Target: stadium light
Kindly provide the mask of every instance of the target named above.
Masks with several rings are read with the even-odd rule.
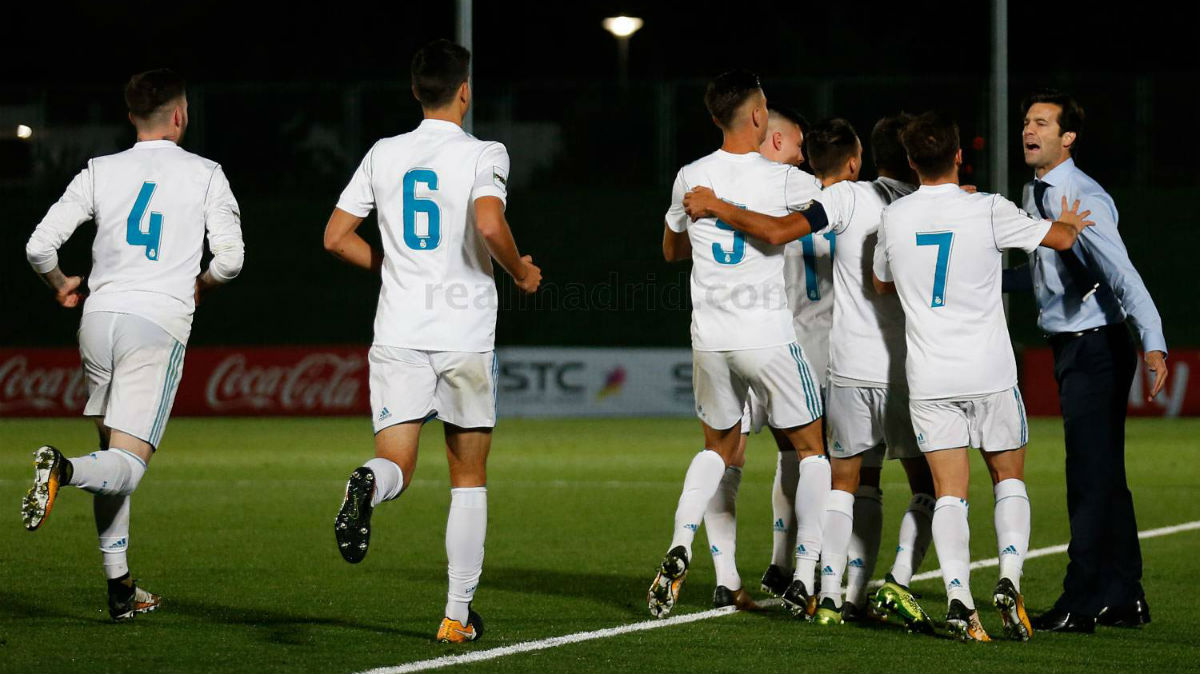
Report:
[[[645,24],[641,18],[621,15],[614,17],[605,18],[601,23],[604,28],[616,37],[618,46],[618,66],[619,84],[623,94],[628,92],[628,73],[629,69],[628,62],[629,44],[631,36]]]
[[[602,22],[603,27],[619,39],[627,39],[643,26],[644,22],[640,17],[621,16],[605,18]]]
[[[19,139],[28,139],[32,137],[33,131],[31,127],[23,124],[19,124],[16,129],[16,134]]]

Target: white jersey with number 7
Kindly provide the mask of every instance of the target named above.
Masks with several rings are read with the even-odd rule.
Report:
[[[382,283],[374,328],[374,345],[434,351],[487,352],[493,349],[498,301],[490,256],[475,226],[474,200],[490,196],[506,202],[509,158],[502,143],[477,140],[453,122],[425,119],[414,131],[378,141],[369,151],[338,201],[337,208],[360,218],[377,208],[384,253]]]
[[[1032,218],[1002,195],[966,193],[956,184],[924,186],[884,208],[874,262],[874,273],[880,280],[894,282],[905,314],[907,354],[906,367],[911,399],[938,399],[977,396],[1010,389],[1017,384],[1016,366],[1003,309],[1001,290],[1002,250],[1016,248],[1031,252],[1041,243],[1052,223]]]

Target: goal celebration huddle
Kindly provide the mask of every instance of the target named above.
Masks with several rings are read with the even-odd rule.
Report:
[[[772,550],[752,551],[762,587],[798,619],[824,626],[881,621],[968,641],[989,641],[978,611],[997,610],[1005,637],[1026,642],[1038,631],[1092,632],[1096,625],[1138,626],[1149,622],[1132,506],[1123,470],[1124,415],[1122,382],[1134,352],[1126,321],[1137,330],[1153,380],[1151,398],[1164,387],[1166,346],[1157,311],[1121,242],[1112,199],[1073,162],[1084,122],[1081,106],[1067,94],[1040,90],[1022,104],[1021,147],[1034,176],[1020,203],[959,183],[962,153],[956,121],[938,112],[887,114],[864,136],[836,116],[815,123],[769,98],[755,73],[734,69],[709,81],[702,104],[722,135],[721,147],[677,171],[660,240],[665,260],[690,264],[692,383],[700,430],[674,513],[646,514],[663,520],[664,556],[647,562],[645,606],[658,619],[671,615],[682,591],[710,591],[686,583],[703,527],[716,574],[713,606],[761,610],[737,569],[737,507],[748,436],[768,428],[778,449],[774,483],[746,487],[772,491]],[[543,273],[519,248],[506,216],[510,162],[506,146],[464,132],[463,121],[472,102],[469,51],[444,39],[422,47],[411,61],[412,92],[425,118],[415,130],[375,142],[349,179],[324,227],[324,248],[335,257],[381,279],[368,359],[374,451],[350,472],[340,502],[330,494],[331,544],[352,565],[367,558],[373,537],[403,534],[372,527],[374,509],[403,498],[416,473],[421,428],[434,419],[442,421],[450,480],[450,506],[444,529],[448,592],[435,639],[455,644],[483,638],[486,607],[475,607],[475,593],[487,583],[488,457],[497,420],[496,263],[522,293],[537,293]],[[196,308],[258,258],[272,252],[243,249],[240,209],[221,166],[179,147],[189,122],[185,82],[170,69],[133,75],[124,94],[138,141],[129,151],[91,159],[29,237],[26,257],[64,308],[83,308],[78,338],[88,395],[84,414],[97,425],[98,446],[63,451],[49,443],[36,450],[34,480],[21,505],[24,526],[42,533],[65,486],[91,493],[111,619],[121,622],[171,605],[130,575],[131,500],[166,432]],[[1024,480],[1029,431],[1002,293],[1029,291],[1038,298],[1040,327],[1052,338],[1067,431],[1070,562],[1061,598],[1041,617],[1026,612],[1021,580],[1030,539],[1031,507]],[[997,573],[971,571],[968,488],[972,449],[978,450],[993,483],[993,531],[999,563]],[[59,268],[58,249],[88,220],[97,225],[88,279]],[[884,522],[880,473],[891,459],[901,464],[912,494],[900,520]],[[946,590],[945,612],[921,603],[909,587],[932,545]],[[1115,375],[1081,354],[1098,338],[1117,355]],[[374,211],[383,247],[377,249],[356,231]],[[1112,448],[1098,465],[1071,453],[1083,445]],[[1002,269],[1009,250],[1029,254],[1031,268]],[[900,532],[895,555],[881,556],[883,528]],[[879,177],[859,180],[868,161]],[[657,229],[648,229],[643,245],[656,245]]]

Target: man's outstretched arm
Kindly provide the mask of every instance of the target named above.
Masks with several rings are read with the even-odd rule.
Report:
[[[685,195],[683,205],[692,221],[705,217],[713,217],[746,234],[774,245],[780,245],[803,237],[815,230],[805,212],[795,212],[782,216],[772,216],[741,208],[718,198],[712,190],[706,187],[695,187]],[[815,229],[823,228],[824,224]],[[814,204],[819,209],[819,204]]]

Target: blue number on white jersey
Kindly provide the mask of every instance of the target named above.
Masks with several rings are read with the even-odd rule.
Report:
[[[132,209],[127,219],[127,243],[133,246],[144,246],[147,259],[157,261],[159,257],[159,249],[163,219],[162,213],[150,212],[148,231],[141,231],[141,221],[145,214],[156,187],[156,182],[146,181],[141,187]]]
[[[437,248],[440,242],[440,210],[437,203],[432,199],[414,197],[416,184],[421,183],[434,192],[438,189],[438,178],[436,173],[430,169],[418,168],[407,171],[403,179],[403,239],[408,247],[415,250],[431,250]],[[427,217],[428,229],[426,236],[419,236],[416,232],[416,213],[425,213]]]
[[[731,250],[726,250],[719,244],[715,242],[712,245],[712,251],[715,259],[719,264],[734,265],[739,263],[743,260],[745,252],[745,241],[742,232],[736,230],[731,226],[724,222],[718,219],[716,225],[718,229],[733,232],[733,245]]]
[[[819,301],[821,297],[819,284],[817,276],[817,267],[815,245],[811,233],[800,239],[802,250],[802,256],[804,265],[807,295],[810,301]],[[823,234],[830,244],[830,256],[834,256],[836,244],[836,233],[831,231]]]
[[[916,233],[916,245],[921,246],[938,246],[931,303],[931,307],[936,308],[945,306],[945,294],[948,271],[948,263],[953,240],[953,232]]]

